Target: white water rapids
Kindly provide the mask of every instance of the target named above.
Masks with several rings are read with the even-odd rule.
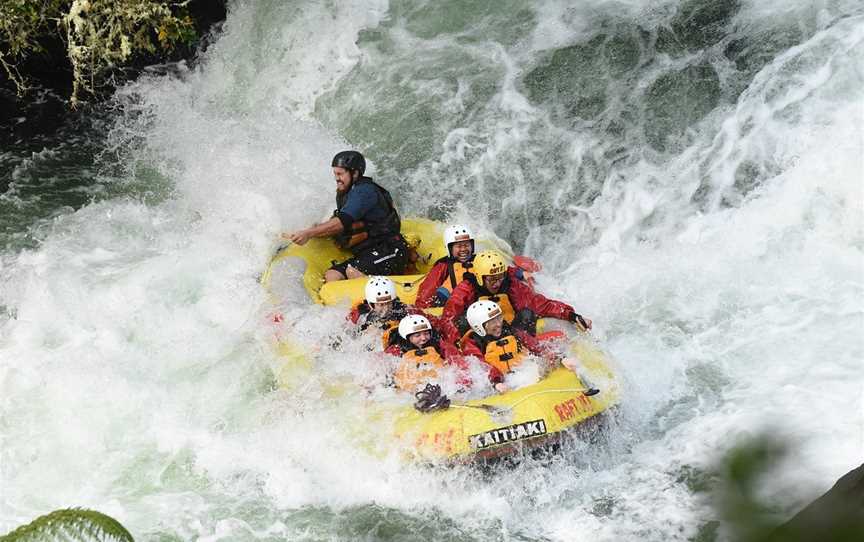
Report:
[[[37,248],[4,251],[0,260],[0,534],[54,509],[76,506],[96,509],[120,520],[140,540],[349,540],[356,539],[525,540],[689,540],[717,517],[706,496],[690,489],[682,473],[709,468],[739,440],[771,429],[791,441],[791,452],[760,491],[783,518],[791,515],[863,461],[864,434],[864,11],[857,2],[800,0],[778,6],[743,0],[709,20],[680,15],[700,2],[445,2],[401,1],[291,2],[247,0],[232,3],[226,23],[194,67],[142,78],[118,91],[116,118],[102,160],[125,195],[103,199],[37,225],[44,233]],[[373,176],[392,191],[403,215],[467,222],[478,231],[493,231],[545,265],[538,288],[595,320],[595,335],[614,358],[624,390],[617,422],[601,445],[578,444],[553,464],[529,464],[491,479],[464,469],[428,469],[375,454],[356,442],[364,431],[360,400],[347,412],[326,393],[328,380],[362,379],[372,363],[359,344],[319,352],[320,375],[290,391],[274,389],[271,372],[281,365],[269,342],[269,302],[257,279],[279,242],[278,235],[318,220],[332,212],[334,184],[328,166],[333,152],[356,147],[370,156]],[[308,305],[300,283],[285,305],[289,324],[310,349],[341,329],[344,311]]]

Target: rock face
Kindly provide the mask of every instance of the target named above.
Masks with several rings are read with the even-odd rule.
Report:
[[[788,522],[776,530],[765,542],[795,542],[802,541],[839,542],[861,542],[864,538],[864,463],[839,479],[830,490],[802,510]]]

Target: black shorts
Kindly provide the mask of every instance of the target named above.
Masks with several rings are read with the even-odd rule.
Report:
[[[371,247],[342,262],[334,263],[330,268],[347,276],[346,271],[348,264],[366,275],[391,275],[402,274],[408,262],[408,247],[404,240],[400,239]]]

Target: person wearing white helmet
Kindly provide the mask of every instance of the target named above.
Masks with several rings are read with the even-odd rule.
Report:
[[[394,332],[398,327],[400,320],[409,313],[409,309],[398,297],[395,283],[387,277],[379,276],[370,276],[365,286],[365,299],[353,307],[349,315],[349,320],[358,325],[359,331],[364,331],[370,328],[382,330],[382,347],[386,348],[395,340]]]
[[[452,291],[462,280],[465,273],[470,271],[474,257],[475,243],[474,237],[469,227],[465,225],[458,224],[448,226],[444,232],[444,243],[447,250],[447,255],[437,261],[427,274],[419,287],[416,302],[416,306],[424,308],[429,307],[443,306]]]
[[[445,366],[445,361],[439,346],[439,338],[429,319],[422,315],[412,314],[404,317],[400,322],[398,328],[398,339],[385,351],[390,354],[401,358],[394,374],[394,383],[400,390],[413,392],[430,382],[434,382],[437,378],[439,369]]]
[[[543,344],[535,337],[522,330],[514,330],[505,320],[501,307],[493,301],[481,300],[473,303],[467,310],[467,319],[471,329],[461,341],[462,351],[465,356],[473,356],[485,362],[489,367],[489,378],[496,390],[502,393],[510,390],[504,382],[504,376],[523,362],[526,354],[531,353],[552,362],[566,361],[548,345]]]

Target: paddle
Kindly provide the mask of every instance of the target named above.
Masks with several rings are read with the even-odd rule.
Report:
[[[522,255],[514,255],[512,259],[516,266],[524,271],[532,273],[540,272],[542,269],[542,265],[535,260],[529,257]]]

